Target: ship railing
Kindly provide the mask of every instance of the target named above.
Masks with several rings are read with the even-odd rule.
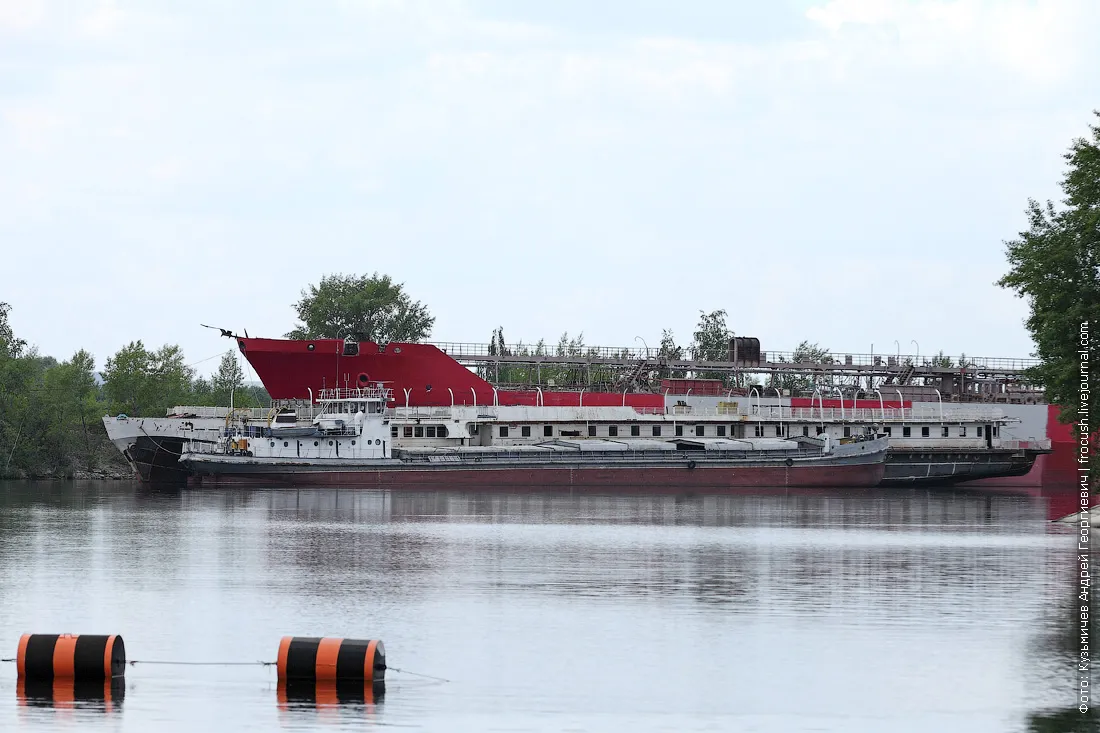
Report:
[[[328,388],[319,390],[316,401],[326,401],[379,400],[388,401],[393,399],[393,390],[375,386],[357,388]]]
[[[435,419],[448,420],[452,419],[454,413],[450,407],[427,407],[423,406],[411,407],[402,407],[389,407],[386,413],[387,417],[400,420],[411,419]],[[486,408],[478,407],[479,418]]]
[[[821,457],[825,455],[820,447],[795,449],[779,450],[716,450],[698,451],[650,450],[598,451],[558,450],[548,449],[540,451],[531,450],[519,451],[508,450],[462,453],[437,452],[433,453],[410,452],[399,448],[395,450],[403,459],[412,462],[455,462],[468,463],[534,461],[549,463],[574,463],[578,456],[605,461],[636,462],[666,462],[672,459],[705,458],[709,461],[744,461],[748,460]]]
[[[520,343],[507,344],[502,347],[491,344],[467,342],[427,342],[455,358],[474,357],[481,359],[496,356],[508,357],[557,358],[569,357],[598,359],[647,361],[656,364],[676,364],[690,362],[734,363],[746,371],[765,364],[825,364],[873,368],[877,369],[895,367],[900,371],[910,365],[927,369],[1018,372],[1038,365],[1039,359],[957,355],[949,356],[923,354],[831,352],[811,360],[795,351],[759,351],[746,358],[747,354],[734,354],[732,349],[708,349],[683,348],[676,357],[671,358],[655,349],[636,346],[625,347],[575,346],[560,348],[555,345],[528,345]]]
[[[749,408],[748,414],[741,413],[737,407],[711,407],[675,406],[668,408],[668,415],[675,417],[735,417],[753,421],[834,422],[912,422],[935,423],[943,422],[992,423],[1015,422],[1017,418],[1007,418],[1002,410],[945,406],[942,412],[937,408],[888,408],[792,407],[772,405],[749,405],[742,402],[742,406]],[[642,415],[645,408],[634,408]],[[662,411],[657,408],[657,415]]]
[[[167,410],[167,417],[184,417],[205,418],[224,419],[232,412],[234,418],[243,419],[265,419],[270,412],[270,408],[237,408],[202,406],[176,406]]]

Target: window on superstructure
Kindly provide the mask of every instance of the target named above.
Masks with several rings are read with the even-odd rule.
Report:
[[[923,426],[921,430],[922,430],[922,437],[929,437],[930,435],[930,431],[929,427],[925,426]]]
[[[426,437],[431,438],[436,437],[436,426],[426,426]]]
[[[391,437],[394,438],[398,437],[398,427],[396,426],[392,426],[391,429]]]
[[[608,426],[608,437],[618,437],[618,426]]]
[[[678,438],[683,436],[683,426],[681,425],[676,425],[675,430],[675,434]]]
[[[403,437],[408,438],[413,437],[413,428],[410,426],[405,426],[403,429]]]
[[[843,429],[843,436],[846,437],[851,437],[851,430],[850,426],[845,426]]]
[[[962,437],[966,437],[967,435],[967,430],[966,426],[960,426],[959,431],[959,436]]]
[[[588,437],[596,437],[597,433],[597,429],[595,425],[588,425]]]
[[[449,432],[446,426],[438,426],[437,431],[437,437],[444,438],[448,437]]]
[[[903,427],[903,437],[907,437],[905,438],[911,437],[911,427],[907,426]]]
[[[892,428],[889,426],[887,426],[883,428],[884,434],[889,437],[892,433]]]
[[[979,438],[983,437],[983,427],[978,425],[976,433]]]
[[[999,435],[999,430],[998,426],[993,426],[992,429],[992,433],[993,437],[998,437]]]
[[[716,428],[716,435],[719,437],[726,437],[726,425],[717,425]]]
[[[655,424],[652,428],[652,435],[655,437],[661,437],[661,426]]]
[[[805,438],[809,436],[809,426],[804,425],[802,428],[802,434]]]
[[[816,435],[820,435],[825,432],[824,428],[820,426],[819,425],[816,429]]]
[[[775,429],[775,433],[776,437],[782,437],[782,426],[776,424]]]
[[[544,437],[553,437],[553,425],[545,425],[543,431]]]
[[[949,428],[945,426],[941,428],[941,436],[945,438],[950,436],[949,435]]]
[[[531,426],[521,426],[521,437],[531,437]]]
[[[636,437],[640,437],[640,426],[636,425],[632,425],[630,428],[630,432],[631,436]]]
[[[499,437],[504,438],[509,437],[509,428],[506,426],[501,426],[499,429]]]
[[[424,430],[423,426],[415,426],[414,431],[414,437],[419,438],[424,437]]]
[[[705,432],[705,425],[696,425],[695,428],[695,434],[698,438],[704,436]]]

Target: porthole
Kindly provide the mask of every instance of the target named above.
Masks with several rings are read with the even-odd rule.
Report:
[[[319,446],[319,442],[318,441],[314,441],[314,447]]]
[[[288,441],[284,441],[283,445],[284,447],[288,447]]]
[[[356,445],[356,441],[354,439],[350,441],[352,446]]]
[[[275,442],[273,441],[270,442],[270,447],[275,447]]]
[[[310,351],[314,351],[315,349],[315,344],[311,343],[307,345],[307,350]]]
[[[375,443],[376,445],[380,445],[381,443],[381,439],[375,439]]]
[[[328,440],[328,445],[331,446],[333,445],[333,441],[331,439],[329,442]]]
[[[394,347],[394,353],[396,354],[400,354],[402,350],[401,347]]]

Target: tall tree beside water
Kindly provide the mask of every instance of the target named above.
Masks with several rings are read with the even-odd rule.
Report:
[[[1100,126],[1090,125],[1091,139],[1075,138],[1064,157],[1067,169],[1060,184],[1065,196],[1060,207],[1051,201],[1041,204],[1032,198],[1027,209],[1029,228],[1014,239],[1005,243],[1011,270],[997,283],[1028,299],[1030,310],[1026,325],[1035,343],[1039,365],[1030,370],[1031,379],[1045,388],[1049,401],[1064,406],[1063,420],[1072,421],[1080,405],[1081,361],[1079,353],[1081,324],[1088,322],[1091,333],[1100,327]],[[1091,415],[1094,427],[1098,410],[1092,408]]]
[[[333,275],[323,277],[320,283],[302,291],[302,297],[294,306],[301,324],[286,336],[295,339],[326,338],[353,338],[358,341],[391,342],[417,342],[429,336],[435,320],[423,303],[414,300],[405,292],[403,284],[394,282],[389,276],[375,273],[369,276]]]
[[[217,370],[212,377],[211,385],[216,404],[226,405],[230,404],[231,398],[235,405],[242,404],[244,379],[243,372],[234,351],[230,350],[224,354]]]
[[[155,351],[149,351],[140,339],[129,344],[107,360],[103,373],[105,393],[110,403],[110,411],[143,416],[162,416],[169,407],[188,403],[192,398],[192,384],[195,374],[194,369],[185,364],[182,350],[176,345],[166,345]]]
[[[107,441],[99,416],[106,411],[94,373],[94,356],[81,349],[68,360],[60,363],[49,357],[43,357],[14,334],[8,318],[10,307],[0,302],[0,476],[71,475],[78,470],[96,469],[101,463],[119,462],[120,458]]]

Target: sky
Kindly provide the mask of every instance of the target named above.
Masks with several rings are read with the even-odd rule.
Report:
[[[838,351],[1024,357],[1034,350],[1025,328],[1026,303],[994,284],[1007,270],[1003,243],[1024,229],[1027,198],[1058,199],[1064,152],[1100,109],[1100,2],[996,0],[749,0],[542,0],[296,0],[156,2],[0,0],[0,301],[10,302],[15,333],[57,359],[88,348],[100,364],[131,340],[177,344],[208,374],[229,344],[200,322],[276,338],[295,327],[294,304],[303,288],[329,273],[388,273],[437,316],[431,341],[487,342],[498,325],[509,342],[583,332],[588,345],[655,347],[667,327],[686,345],[701,311],[724,309],[735,334],[758,337],[765,350],[789,350],[805,339]]]

